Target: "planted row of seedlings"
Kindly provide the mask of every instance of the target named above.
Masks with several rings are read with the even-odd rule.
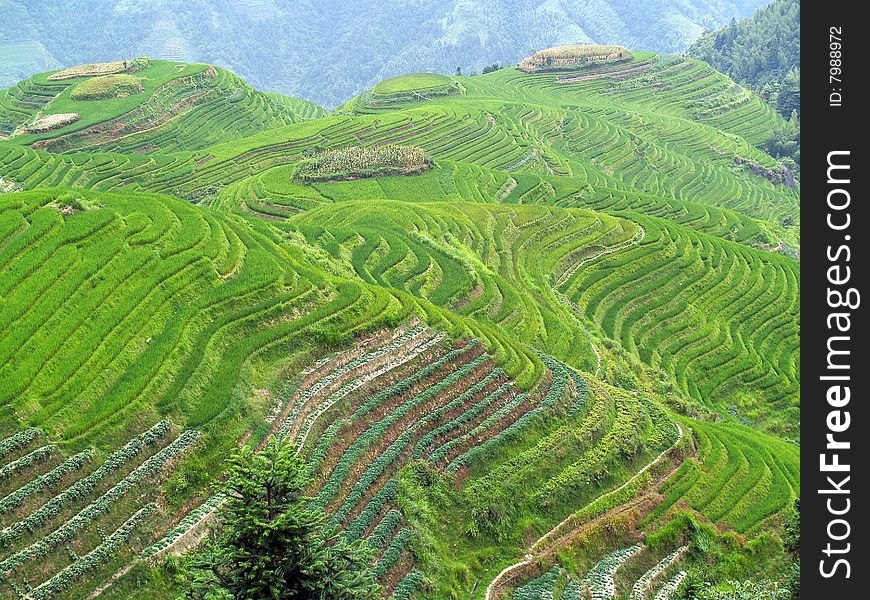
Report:
[[[608,554],[597,563],[580,581],[581,586],[585,588],[591,593],[593,600],[609,600],[615,597],[616,591],[614,576],[619,568],[630,558],[643,549],[642,545],[635,545]]]
[[[412,372],[421,358],[428,357],[434,353],[444,337],[413,324],[370,336],[348,351],[318,361],[302,371],[302,381],[285,405],[274,407],[270,412],[276,435],[293,435],[302,448],[309,433],[320,430],[317,426],[337,403],[342,403],[346,398],[366,394],[398,371]],[[396,483],[393,479],[372,497],[363,511],[355,517],[345,534],[352,539],[364,538],[377,554],[377,573],[386,582],[392,575],[391,571],[407,554],[412,532],[402,526],[403,518],[394,503]],[[223,495],[215,494],[189,513],[159,540],[141,552],[139,557],[150,558],[159,555],[203,523],[204,519],[223,504]],[[447,365],[456,352],[448,352],[445,359],[435,366]],[[404,586],[410,589],[410,581]]]
[[[435,440],[448,442],[465,421],[479,421],[480,402],[495,391],[508,389],[505,372],[494,367],[479,345],[473,343],[440,350],[428,341],[409,346],[403,333],[399,338],[375,346],[349,360],[326,359],[303,376],[318,372],[317,382],[297,389],[294,409],[278,430],[305,436],[305,446],[315,480],[314,505],[324,508],[332,515],[330,524],[344,527],[349,539],[364,539],[377,553],[377,573],[388,588],[400,597],[416,587],[417,576],[411,576],[413,563],[409,548],[413,535],[403,524],[403,517],[395,502],[397,484],[391,475],[412,456],[424,456]],[[360,366],[390,354],[382,349],[387,348],[412,353],[406,360],[391,359],[366,370]],[[342,376],[354,371],[363,381],[342,381]],[[312,410],[299,405],[299,399],[323,408]]]
[[[32,558],[43,557],[59,545],[71,540],[99,517],[107,513],[115,502],[131,491],[133,487],[147,478],[155,475],[171,460],[175,458],[198,438],[199,434],[193,430],[188,430],[135,468],[116,484],[54,530],[0,562],[0,576],[4,576],[17,567]],[[60,514],[43,511],[43,518],[50,518]]]
[[[606,555],[581,578],[575,578],[557,564],[514,590],[512,596],[513,600],[538,600],[555,598],[561,600],[613,600],[618,597],[614,576],[629,559],[638,555],[644,548],[640,544],[612,552]],[[688,549],[684,546],[669,554],[641,576],[634,584],[630,596],[634,600],[653,598],[654,588],[663,573],[671,571],[676,563],[683,557]],[[668,600],[679,586],[686,572],[678,571],[662,585],[655,594],[655,600]]]
[[[86,576],[113,562],[132,537],[158,508],[156,504],[146,503],[150,494],[141,487],[143,483],[160,475],[199,439],[199,432],[188,429],[173,437],[170,421],[160,421],[147,430],[133,437],[122,447],[108,455],[102,463],[85,475],[76,479],[76,474],[94,460],[94,450],[85,450],[62,461],[53,468],[43,467],[34,461],[16,472],[30,477],[22,480],[17,488],[0,500],[0,510],[15,519],[0,531],[0,538],[6,551],[0,554],[0,585],[20,597],[37,599],[61,596]],[[106,536],[101,529],[109,522],[114,530]],[[100,532],[100,539],[94,548],[94,531]],[[60,559],[63,547],[67,549],[68,560]],[[17,515],[21,506],[27,511]]]
[[[148,519],[157,509],[157,504],[149,503],[136,512],[114,531],[97,547],[68,566],[35,588],[25,595],[26,600],[40,600],[55,597],[73,584],[83,576],[91,573],[110,560],[113,556]]]
[[[59,513],[63,507],[87,496],[96,488],[99,482],[122,469],[124,464],[154,445],[171,431],[171,424],[167,421],[160,421],[145,432],[136,436],[121,448],[110,454],[100,466],[85,477],[80,479],[50,498],[38,508],[15,523],[0,531],[0,540],[5,544],[22,537],[28,532],[32,532]]]
[[[632,600],[642,600],[647,597],[655,584],[657,578],[683,557],[688,550],[688,546],[682,546],[665,557],[641,576],[635,583],[632,588],[631,596]]]

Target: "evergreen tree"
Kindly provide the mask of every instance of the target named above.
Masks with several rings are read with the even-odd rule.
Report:
[[[233,599],[354,600],[375,597],[378,590],[371,568],[371,555],[361,542],[347,544],[335,530],[325,530],[326,518],[322,512],[311,509],[304,492],[308,482],[303,461],[296,454],[295,447],[282,440],[270,442],[261,452],[255,453],[249,448],[243,448],[231,457],[225,489],[228,499],[222,509],[216,534],[193,559],[190,564],[188,597],[203,600]]]
[[[800,114],[800,73],[798,69],[792,69],[785,77],[782,82],[778,94],[776,104],[781,114],[786,115],[790,115],[794,112],[799,118]]]
[[[789,566],[786,576],[786,582],[789,587],[792,600],[799,600],[800,596],[800,497],[794,501],[792,512],[787,519],[785,525],[784,544],[784,548],[791,556],[792,560]]]

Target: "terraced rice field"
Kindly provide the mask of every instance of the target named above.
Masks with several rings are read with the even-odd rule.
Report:
[[[751,430],[737,425],[712,426],[706,423],[693,422],[690,426],[698,442],[698,457],[694,460],[686,461],[672,477],[659,490],[665,497],[648,518],[651,522],[678,504],[685,505],[702,514],[712,522],[723,524],[738,532],[751,532],[763,526],[766,520],[785,508],[799,492],[799,448],[769,436],[759,436]]]
[[[417,73],[385,82],[331,113],[303,100],[259,92],[217,66],[156,61],[139,72],[143,90],[125,97],[76,101],[70,93],[84,78],[56,80],[41,74],[0,93],[0,561],[0,596],[84,598],[98,587],[103,598],[126,597],[137,575],[196,542],[218,515],[224,496],[211,488],[228,453],[239,444],[261,445],[272,436],[288,436],[306,460],[312,503],[351,539],[367,540],[385,598],[670,598],[696,560],[684,542],[656,547],[645,539],[685,510],[744,541],[776,529],[799,493],[800,269],[799,183],[758,147],[781,118],[760,100],[708,66],[686,58],[634,53],[630,59],[560,73],[524,73],[512,67],[472,78]],[[426,170],[343,181],[299,176],[300,164],[314,156],[377,155],[393,148],[427,157]],[[51,130],[27,131],[48,115],[80,115]],[[592,540],[599,546],[582,560],[568,559]]]

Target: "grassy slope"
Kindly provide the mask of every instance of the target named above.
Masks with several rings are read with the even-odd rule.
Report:
[[[14,135],[14,142],[23,145],[34,144],[54,152],[109,149],[125,152],[163,152],[205,147],[227,140],[238,139],[260,131],[323,116],[326,110],[309,102],[276,94],[260,93],[229,72],[202,64],[184,64],[167,61],[153,61],[150,67],[135,73],[142,92],[112,98],[77,100],[72,97],[75,92],[102,79],[84,77],[60,81],[49,81],[50,73],[35,76],[0,94],[0,133],[11,134],[39,116],[68,113],[79,114],[79,119],[71,125],[43,133]],[[103,122],[111,125],[100,129]]]
[[[24,144],[29,144],[35,141],[83,129],[88,126],[118,117],[141,105],[159,87],[174,79],[203,72],[208,66],[203,64],[183,65],[167,61],[154,61],[150,67],[137,73],[141,81],[143,92],[136,94],[132,94],[124,98],[112,98],[99,100],[79,101],[70,97],[77,84],[83,82],[84,78],[73,79],[54,82],[47,80],[51,73],[36,75],[32,79],[34,85],[52,88],[60,93],[42,110],[43,114],[79,113],[80,117],[79,121],[62,129],[45,134],[21,136],[16,142]]]
[[[388,95],[400,92],[405,92],[415,90],[423,90],[443,86],[449,84],[451,80],[448,76],[432,73],[415,73],[400,76],[385,80],[377,84],[373,90],[374,93],[380,95]]]

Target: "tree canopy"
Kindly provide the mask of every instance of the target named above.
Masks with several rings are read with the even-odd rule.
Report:
[[[703,34],[688,50],[691,56],[708,62],[717,69],[724,72],[740,83],[756,91],[785,117],[789,118],[793,110],[800,114],[800,0],[774,0],[768,6],[761,8],[750,18],[737,21],[733,19],[729,25]]]
[[[354,600],[374,597],[378,591],[371,565],[371,553],[359,542],[347,543],[337,531],[327,528],[325,514],[309,507],[309,500],[304,494],[308,481],[303,460],[297,456],[295,446],[282,440],[270,442],[260,453],[244,447],[229,459],[228,477],[223,487],[227,500],[221,510],[215,534],[190,561],[188,597],[203,600],[233,599]]]

